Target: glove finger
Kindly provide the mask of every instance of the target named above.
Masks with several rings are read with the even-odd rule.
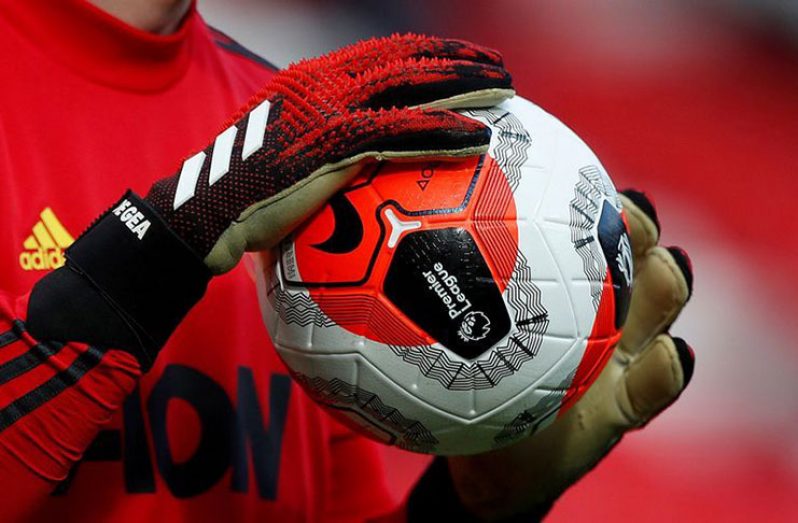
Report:
[[[373,122],[375,126],[374,139],[366,142],[363,147],[380,152],[380,156],[387,158],[412,157],[437,157],[442,156],[459,157],[485,153],[490,142],[491,130],[480,122],[448,110],[434,109],[395,109],[374,112]]]
[[[480,122],[446,110],[405,109],[363,110],[331,119],[326,126],[313,132],[281,153],[281,168],[286,174],[284,183],[290,183],[304,172],[312,173],[311,178],[369,158],[407,158],[458,157],[484,153],[487,149],[490,141],[491,130]]]
[[[380,108],[426,106],[433,104],[440,107],[444,101],[454,101],[446,108],[482,106],[492,105],[513,94],[511,76],[506,70],[498,66],[479,64],[473,62],[435,59],[393,61],[383,67],[371,70],[358,78],[357,82],[361,88],[355,94],[354,104],[359,107]],[[496,98],[488,101],[481,99],[486,93]]]
[[[689,383],[692,377],[694,368],[694,353],[684,340],[663,334],[658,336],[643,350],[641,354],[626,370],[622,384],[618,390],[620,407],[630,428],[643,426],[676,400]]]
[[[655,207],[652,201],[645,193],[630,189],[621,191],[620,197],[630,231],[630,239],[633,251],[635,267],[642,268],[643,256],[648,250],[656,245],[660,235],[660,226]]]
[[[692,274],[689,263],[679,263],[670,251],[657,245],[648,251],[636,272],[629,311],[622,336],[618,347],[619,355],[630,357],[640,353],[650,340],[667,329],[675,320],[689,298],[691,290]]]
[[[463,60],[503,67],[503,60],[500,52],[462,40],[441,38],[410,33],[405,34],[395,34],[388,37],[368,39],[343,48],[327,56],[328,66],[322,70],[328,73],[346,74],[350,76],[358,75],[389,62],[409,59],[430,58],[437,58],[455,60]]]

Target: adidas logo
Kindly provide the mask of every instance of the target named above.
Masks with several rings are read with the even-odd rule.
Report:
[[[56,269],[64,265],[65,261],[63,251],[73,243],[74,239],[56,217],[51,208],[47,207],[40,214],[40,220],[32,227],[32,233],[23,243],[24,250],[19,256],[19,262],[22,269],[27,271]]]

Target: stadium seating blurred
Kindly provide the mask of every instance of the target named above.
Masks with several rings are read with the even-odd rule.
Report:
[[[664,243],[680,245],[690,252],[695,268],[695,294],[683,318],[673,326],[672,332],[687,339],[698,355],[693,383],[680,401],[643,431],[630,435],[606,461],[564,496],[552,512],[550,521],[788,521],[798,507],[798,345],[792,337],[793,317],[798,314],[798,218],[798,3],[785,0],[719,0],[655,2],[574,0],[570,1],[354,1],[200,0],[200,8],[208,20],[279,65],[369,36],[411,30],[468,38],[502,50],[520,92],[563,120],[590,144],[620,187],[633,186],[654,194],[663,226]],[[427,459],[387,449],[386,455],[397,497],[405,491]]]

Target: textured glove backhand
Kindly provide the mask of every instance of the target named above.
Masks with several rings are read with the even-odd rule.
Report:
[[[488,106],[512,94],[511,81],[497,53],[464,42],[408,35],[366,41],[320,58],[303,61],[278,74],[232,121],[206,149],[186,159],[179,174],[156,183],[147,197],[172,229],[200,255],[215,274],[231,269],[246,250],[267,248],[275,243],[298,220],[319,206],[357,172],[346,168],[367,158],[462,156],[486,151],[491,132],[482,124],[440,107]],[[281,199],[291,199],[280,206],[280,213],[268,210],[270,205]],[[332,179],[314,183],[317,178],[330,174]]]

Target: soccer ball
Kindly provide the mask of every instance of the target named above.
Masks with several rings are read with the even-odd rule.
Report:
[[[575,402],[597,376],[618,340],[631,297],[632,259],[627,227],[615,188],[595,155],[570,129],[529,101],[518,96],[490,109],[462,111],[492,127],[489,153],[461,160],[414,163],[383,162],[367,170],[281,245],[278,253],[256,271],[263,318],[275,346],[293,377],[315,400],[370,437],[413,451],[447,455],[476,453],[498,448],[543,429]]]

